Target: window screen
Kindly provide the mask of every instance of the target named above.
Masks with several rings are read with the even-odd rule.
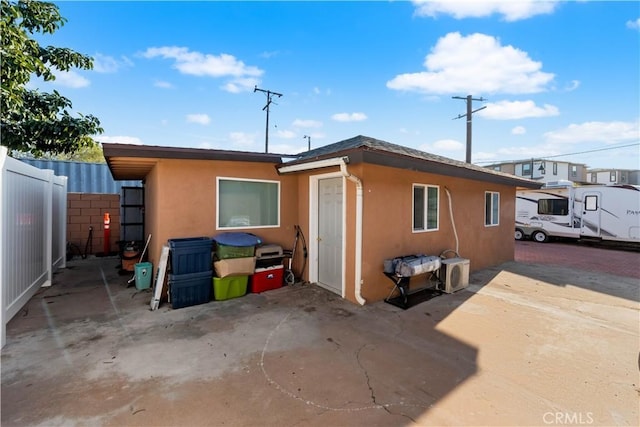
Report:
[[[259,181],[218,178],[218,229],[231,228],[266,227],[279,226],[279,182],[271,181]]]
[[[416,183],[413,187],[413,231],[438,230],[439,206],[439,189],[437,186],[417,185]]]
[[[485,192],[485,225],[488,226],[499,225],[499,193],[495,192]]]

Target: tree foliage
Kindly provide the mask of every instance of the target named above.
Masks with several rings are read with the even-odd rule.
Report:
[[[80,148],[76,151],[72,153],[59,154],[54,157],[59,160],[66,160],[83,162],[98,163],[105,163],[105,159],[103,151],[101,145],[97,143],[91,143],[94,141],[89,141],[89,144]]]
[[[66,154],[73,153],[82,148],[97,144],[89,137],[103,132],[98,119],[91,115],[72,115],[69,111],[72,107],[71,101],[56,91],[48,93],[26,88],[26,85],[34,74],[46,81],[55,80],[54,71],[66,72],[73,68],[92,69],[93,59],[70,49],[50,46],[44,47],[31,37],[34,33],[51,34],[60,28],[66,21],[60,14],[57,6],[53,3],[24,0],[15,1],[1,0],[0,31],[1,38],[0,59],[0,70],[1,80],[0,103],[1,125],[0,142],[11,150],[29,152],[36,156],[47,154]]]

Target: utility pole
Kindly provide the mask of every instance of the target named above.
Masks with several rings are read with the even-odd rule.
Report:
[[[310,151],[311,141],[311,136],[308,135],[304,135],[303,138],[306,139],[307,139],[308,145],[308,151]]]
[[[466,114],[461,114],[454,118],[454,120],[466,117],[466,158],[466,163],[471,163],[471,156],[472,134],[472,114],[487,107],[485,106],[472,111],[472,101],[487,101],[483,98],[473,98],[470,94],[466,97],[453,96],[452,99],[459,99],[466,100],[466,104],[467,110]]]
[[[268,90],[261,89],[256,86],[254,88],[254,92],[259,91],[265,93],[267,97],[267,102],[265,106],[262,110],[265,111],[266,109],[266,117],[265,140],[265,153],[268,153],[268,145],[269,123],[269,117],[270,105],[272,102],[272,96],[277,96],[281,98],[282,94]]]

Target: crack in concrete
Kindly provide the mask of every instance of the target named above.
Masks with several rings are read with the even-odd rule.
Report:
[[[358,364],[365,376],[368,388],[369,388],[371,399],[374,405],[374,407],[384,409],[384,411],[393,416],[401,416],[410,420],[414,423],[417,421],[408,415],[401,412],[397,413],[390,410],[391,404],[384,404],[378,403],[375,393],[371,384],[371,378],[367,369],[363,365],[360,359],[360,353],[370,344],[364,344],[356,351],[356,359]]]
[[[383,408],[386,412],[390,413],[388,409],[383,405],[377,404],[375,393],[371,384],[371,379],[367,370],[363,365],[360,359],[360,354],[364,348],[370,344],[363,344],[356,352],[355,356],[358,364],[360,368],[364,374],[366,378],[367,386],[370,392],[371,400],[375,406]]]
[[[258,364],[267,382],[276,389],[290,398],[302,402],[307,405],[313,406],[323,411],[348,412],[355,412],[373,409],[383,409],[389,414],[393,416],[403,416],[413,421],[413,419],[407,415],[402,413],[393,413],[388,408],[392,406],[427,408],[423,405],[399,403],[389,403],[385,404],[377,403],[373,389],[370,383],[370,378],[368,373],[360,361],[359,357],[361,352],[368,344],[363,345],[355,354],[358,364],[365,374],[367,381],[367,385],[370,391],[373,404],[354,408],[332,407],[311,400],[305,399],[294,392],[288,390],[271,377],[267,371],[265,364],[265,355],[273,337],[285,322],[286,323],[294,312],[292,311],[285,316],[271,331],[267,337],[261,353],[260,359]]]

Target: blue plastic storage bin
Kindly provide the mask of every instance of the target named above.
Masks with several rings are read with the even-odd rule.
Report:
[[[221,233],[212,238],[219,244],[230,246],[243,247],[250,246],[254,246],[258,245],[262,243],[261,239],[257,236],[251,233],[239,232],[227,232]]]
[[[171,274],[177,275],[199,273],[212,270],[212,261],[211,257],[213,244],[212,240],[208,237],[200,237],[196,238],[189,238],[169,239],[169,244],[171,256]]]
[[[176,275],[172,274],[169,275],[169,293],[171,305],[173,309],[181,308],[206,303],[211,300],[213,271],[211,270],[205,272],[197,273]]]

